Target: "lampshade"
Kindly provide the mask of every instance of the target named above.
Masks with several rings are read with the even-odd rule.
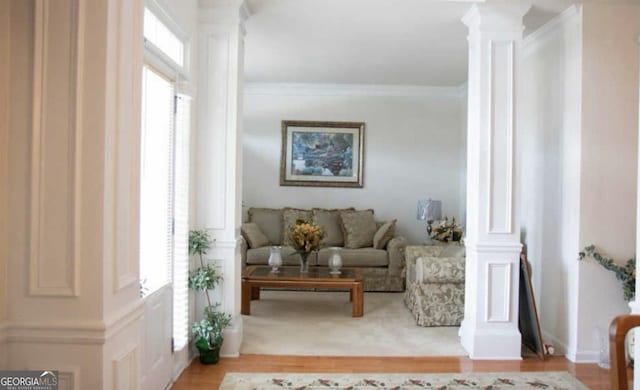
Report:
[[[442,215],[441,210],[441,201],[433,200],[430,199],[426,200],[419,200],[417,210],[417,220],[440,220]]]

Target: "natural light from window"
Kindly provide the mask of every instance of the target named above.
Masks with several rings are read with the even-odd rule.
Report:
[[[144,18],[144,38],[157,47],[160,51],[166,55],[178,65],[182,68],[184,65],[184,43],[172,32],[158,18],[153,12],[146,8],[145,7]]]
[[[173,197],[172,169],[173,161],[173,107],[174,91],[172,83],[159,75],[146,65],[143,70],[141,183],[140,226],[140,277],[148,295],[172,281],[173,231],[172,203]]]

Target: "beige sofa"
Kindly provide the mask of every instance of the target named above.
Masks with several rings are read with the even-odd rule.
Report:
[[[310,266],[326,267],[330,253],[329,247],[341,247],[341,255],[344,267],[356,267],[362,270],[365,291],[404,291],[404,250],[407,244],[406,238],[395,236],[395,221],[380,222],[373,219],[373,210],[336,209],[250,208],[248,212],[248,220],[241,228],[243,238],[241,254],[243,268],[249,265],[267,265],[271,246],[276,245],[282,246],[282,256],[284,265],[299,265],[300,257],[288,243],[287,230],[299,219],[312,222],[322,227],[325,232],[323,246],[316,256],[310,256]]]

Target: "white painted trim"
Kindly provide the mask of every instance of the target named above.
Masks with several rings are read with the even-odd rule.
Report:
[[[34,296],[78,296],[80,244],[82,242],[81,215],[82,168],[82,102],[81,95],[83,91],[83,65],[84,9],[82,0],[73,0],[69,9],[71,30],[68,38],[70,47],[69,66],[69,76],[72,81],[69,86],[69,117],[68,130],[72,144],[67,163],[71,171],[69,187],[71,196],[67,198],[68,212],[67,250],[66,271],[70,273],[70,280],[66,286],[41,286],[41,269],[42,253],[47,249],[42,247],[43,243],[42,211],[44,204],[42,183],[46,174],[43,146],[44,136],[49,126],[47,122],[47,100],[49,54],[55,50],[49,47],[50,43],[48,27],[50,22],[49,12],[50,2],[43,0],[37,0],[35,4],[35,17],[33,83],[33,106],[31,186],[31,216],[29,274],[29,295]]]
[[[138,249],[139,205],[139,170],[130,167],[139,167],[140,149],[140,109],[142,54],[142,43],[130,43],[130,35],[142,34],[142,4],[137,2],[127,2],[119,1],[114,5],[113,22],[108,28],[113,40],[108,48],[112,52],[108,59],[107,67],[115,70],[108,73],[106,100],[107,98],[104,168],[104,191],[103,232],[104,250],[103,255],[106,263],[111,265],[113,274],[111,282],[114,294],[139,282],[138,267],[139,253]],[[123,59],[131,60],[132,66],[124,65]],[[122,26],[129,26],[124,33]],[[128,9],[125,7],[138,7],[137,9]],[[122,20],[129,15],[130,20]]]
[[[400,85],[383,85],[349,84],[297,83],[250,83],[245,83],[244,92],[245,96],[275,95],[280,96],[322,96],[345,97],[388,97],[421,98],[458,99],[466,95],[466,83],[460,86],[445,87]]]
[[[80,390],[80,369],[77,367],[64,367],[62,368],[58,368],[59,373],[58,382],[64,382],[65,380],[72,384],[72,389],[76,390]]]
[[[65,380],[71,383],[71,389],[78,390],[80,389],[80,368],[76,366],[60,366],[54,365],[46,368],[54,371],[58,371],[58,382],[59,386]],[[26,369],[34,371],[42,370],[44,368],[40,366],[27,365]]]
[[[490,128],[488,132],[489,140],[489,147],[488,162],[489,170],[487,187],[489,192],[487,199],[487,234],[511,234],[513,229],[513,167],[514,163],[513,158],[514,141],[515,111],[514,97],[515,93],[515,46],[512,40],[501,41],[489,40],[490,63],[488,74],[489,124]],[[505,152],[507,161],[504,182],[506,197],[506,204],[501,205],[505,210],[503,225],[496,227],[494,211],[496,206],[494,197],[495,189],[495,171],[494,162],[496,150],[494,141],[495,137],[496,120],[495,101],[496,92],[507,92],[508,111],[508,117],[503,119],[507,122],[508,131],[506,135],[507,139],[506,144],[507,148]],[[496,78],[495,71],[496,43],[502,45],[506,44],[507,54],[507,64],[508,74],[506,75],[508,91],[494,91],[493,82]]]
[[[105,340],[108,340],[115,336],[123,330],[130,326],[133,322],[141,319],[144,313],[144,303],[143,299],[137,299],[134,303],[126,307],[122,310],[118,312],[111,318],[105,321]]]
[[[140,350],[138,346],[131,346],[112,360],[112,383],[115,389],[122,388],[118,385],[122,382],[126,382],[126,389],[138,389],[140,376],[139,367],[139,350]],[[126,379],[122,377],[126,375]]]
[[[138,300],[127,309],[121,311],[118,315],[108,322],[62,323],[52,323],[48,324],[38,323],[13,323],[5,324],[6,328],[6,339],[10,342],[35,343],[74,344],[91,344],[100,345],[105,343],[123,330],[130,326],[133,322],[141,319],[144,311],[142,300]]]
[[[499,242],[493,242],[489,243],[483,242],[472,242],[468,241],[464,244],[467,250],[472,250],[478,253],[519,253],[522,249],[522,244],[520,243],[507,242],[503,243]]]
[[[508,262],[487,262],[485,273],[487,276],[487,282],[485,286],[485,322],[490,323],[509,323],[511,319],[511,308],[512,304],[511,299],[512,285],[511,281],[512,277],[512,263]],[[491,286],[496,284],[492,277],[492,270],[503,269],[501,278],[503,279],[504,283],[502,289],[506,292],[503,296],[503,304],[501,310],[503,316],[495,315],[496,309],[491,306],[492,298]]]
[[[218,240],[214,241],[213,246],[212,244],[212,249],[218,248],[221,249],[234,249],[241,245],[241,243],[242,237],[240,236],[234,241],[226,241]]]
[[[582,9],[582,4],[573,4],[564,11],[547,22],[536,30],[525,37],[522,42],[523,49],[527,49],[538,40],[543,38],[557,29],[563,27],[564,23],[568,22],[571,18],[580,14]]]

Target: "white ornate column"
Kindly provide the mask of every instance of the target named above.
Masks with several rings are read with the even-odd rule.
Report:
[[[472,359],[521,359],[521,337],[518,327],[519,255],[521,248],[519,240],[519,227],[514,202],[514,167],[515,103],[519,45],[523,30],[522,18],[529,6],[505,5],[473,5],[463,19],[469,30],[468,128],[467,183],[467,212],[465,317],[460,330],[462,344]]]
[[[221,288],[222,309],[233,316],[233,325],[225,331],[222,354],[226,356],[238,355],[242,336],[242,318],[240,314],[241,295],[240,290],[240,254],[239,227],[241,223],[242,175],[241,115],[242,109],[244,42],[244,22],[249,15],[247,5],[241,0],[200,0],[198,55],[199,59],[198,74],[198,142],[197,193],[197,225],[208,230],[215,241],[207,260],[213,263],[222,271],[224,278]],[[202,308],[197,308],[197,316]]]

